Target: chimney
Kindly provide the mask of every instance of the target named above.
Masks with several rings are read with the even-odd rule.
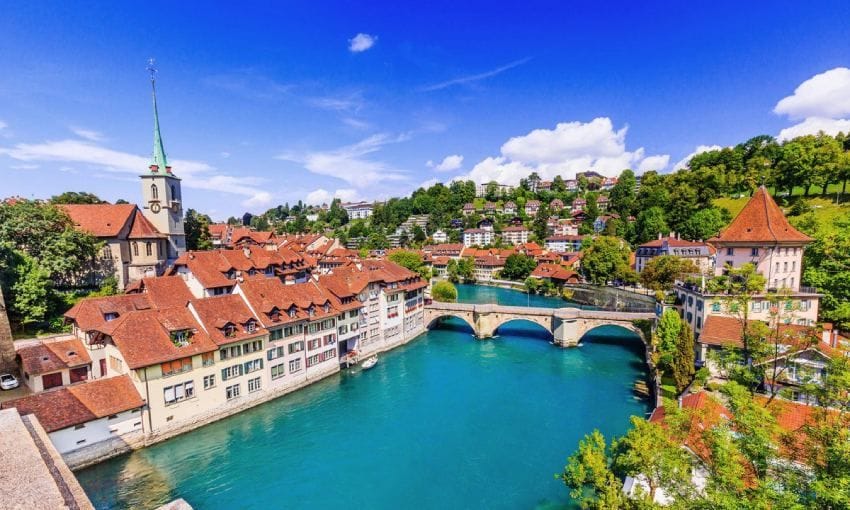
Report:
[[[249,248],[246,244],[244,247],[243,245],[243,253],[246,258],[251,258],[251,253]]]
[[[661,240],[662,238],[662,233],[659,232],[658,235],[658,240]]]

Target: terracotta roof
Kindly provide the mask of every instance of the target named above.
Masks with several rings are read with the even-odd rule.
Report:
[[[259,279],[246,281],[239,285],[240,292],[258,315],[256,316],[264,326],[269,327],[302,320],[317,320],[336,315],[342,310],[337,307],[338,301],[332,293],[322,288],[313,281],[304,283],[287,285],[276,279]],[[279,313],[278,321],[273,320],[272,313],[276,308]],[[325,312],[323,307],[326,303],[330,305],[329,311]],[[289,314],[290,309],[296,311],[293,318]],[[312,316],[308,313],[311,305],[314,311]]]
[[[507,226],[509,227],[503,227],[502,232],[527,232],[530,230],[529,229],[523,226]]]
[[[684,441],[684,445],[700,458],[704,460],[710,459],[711,451],[705,441],[704,434],[708,431],[724,421],[732,418],[731,412],[706,392],[702,391],[689,394],[682,398],[681,407],[690,411],[690,419],[687,434]],[[653,412],[649,421],[663,425],[666,415],[665,406],[659,406]]]
[[[137,208],[134,204],[70,204],[60,206],[70,217],[77,228],[87,231],[97,237],[117,237],[123,228],[127,225]]]
[[[559,265],[545,263],[537,266],[530,275],[531,277],[540,278],[547,278],[555,280],[568,281],[578,281],[579,278],[576,272],[566,269]]]
[[[139,310],[147,310],[153,307],[147,295],[143,294],[127,294],[83,299],[79,301],[63,315],[69,320],[73,320],[82,331],[90,331],[94,330],[103,331],[107,329],[106,314],[116,314],[119,318],[132,311]]]
[[[122,317],[112,329],[110,336],[131,369],[139,368],[217,350],[217,346],[195,319],[188,309],[175,307],[159,310],[147,310],[134,312]],[[190,330],[188,345],[178,346],[171,340],[171,332]]]
[[[17,408],[20,414],[34,414],[48,433],[88,422],[100,418],[143,407],[144,402],[127,374],[115,377],[94,380],[89,382],[40,393],[3,403],[2,409]]]
[[[31,375],[38,375],[53,372],[67,368],[71,368],[91,364],[91,359],[82,342],[77,337],[65,340],[39,343],[17,349],[17,355],[20,356],[23,371]]]
[[[166,238],[167,236],[159,232],[157,228],[146,218],[138,208],[135,208],[131,219],[132,223],[127,239],[139,239],[162,238]]]
[[[640,245],[638,247],[659,248],[665,245],[672,247],[695,248],[708,247],[709,245],[703,242],[696,242],[667,236],[669,237],[663,237],[659,239],[655,239]]]
[[[749,201],[726,229],[722,231],[718,237],[711,240],[713,242],[728,243],[743,242],[758,242],[763,243],[784,242],[809,243],[812,239],[795,228],[788,222],[784,214],[765,188],[761,185]]]
[[[182,276],[166,276],[145,278],[133,283],[137,283],[127,293],[140,293],[147,296],[152,307],[157,308],[164,308],[176,306],[185,306],[193,297]]]
[[[241,296],[230,294],[191,301],[191,305],[196,312],[210,338],[219,346],[265,334],[266,332],[255,318]],[[224,329],[228,324],[233,326],[233,336],[225,336]],[[256,330],[249,332],[247,328],[252,321]]]
[[[697,342],[710,345],[744,347],[741,341],[742,333],[742,323],[738,318],[715,315],[708,315],[706,319]],[[804,342],[815,334],[813,328],[807,326],[784,324],[779,326],[781,333],[787,342],[792,343]],[[750,320],[747,325],[754,325],[760,321]]]

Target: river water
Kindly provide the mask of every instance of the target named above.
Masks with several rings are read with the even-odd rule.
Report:
[[[562,349],[549,344],[550,335],[532,323],[514,322],[501,327],[496,338],[479,342],[459,319],[451,319],[405,346],[381,356],[381,362],[369,372],[343,372],[294,393],[168,441],[105,462],[77,473],[81,484],[97,508],[149,509],[182,496],[197,510],[298,508],[415,509],[487,508],[571,508],[568,491],[553,475],[561,470],[580,438],[597,427],[607,436],[625,433],[630,415],[645,415],[649,405],[632,397],[633,381],[646,376],[641,340],[619,328],[601,327],[586,335],[580,348]],[[540,306],[565,306],[565,301],[496,288],[463,285],[459,289],[460,301]]]

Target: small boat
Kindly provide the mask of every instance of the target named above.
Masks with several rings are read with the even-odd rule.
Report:
[[[373,356],[368,359],[361,364],[361,369],[366,370],[373,368],[378,362],[378,358],[377,356]]]

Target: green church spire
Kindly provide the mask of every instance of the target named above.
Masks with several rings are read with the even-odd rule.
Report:
[[[155,83],[156,69],[154,59],[150,59],[148,69],[150,73],[151,79],[153,106],[154,120],[154,143],[153,154],[151,164],[157,166],[157,173],[166,173],[168,165],[161,134],[158,116]]]

